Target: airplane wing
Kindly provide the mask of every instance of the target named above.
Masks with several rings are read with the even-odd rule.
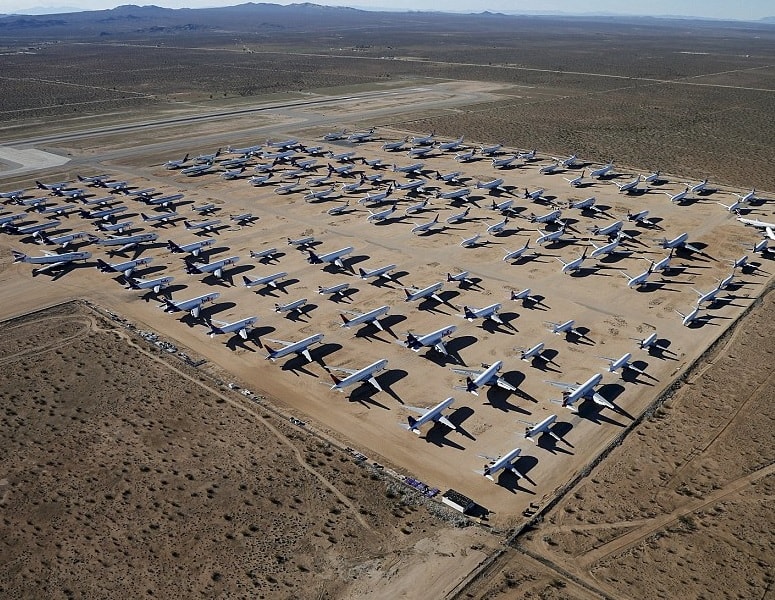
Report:
[[[324,368],[330,372],[331,371],[336,371],[345,373],[349,375],[351,375],[357,372],[357,370],[339,367],[334,367],[326,365]]]
[[[565,383],[563,382],[546,380],[545,383],[549,383],[549,384],[562,389],[566,391],[573,391],[579,386],[572,384]]]
[[[291,345],[296,342],[291,342],[283,340],[276,339],[266,338],[266,342],[267,341],[274,343],[280,344],[286,347]]]
[[[60,262],[50,263],[43,266],[35,269],[35,273],[39,274],[48,272],[49,271],[54,270],[60,267],[65,265],[68,261],[58,261]]]
[[[768,238],[772,240],[775,240],[775,228],[771,227],[772,226],[768,226],[764,228],[764,230],[767,238]]]
[[[455,368],[450,369],[455,373],[461,375],[474,378],[481,375],[482,371],[471,369]]]
[[[443,354],[446,355],[448,354],[447,350],[443,342],[444,341],[439,340],[436,344],[433,345],[434,349]]]

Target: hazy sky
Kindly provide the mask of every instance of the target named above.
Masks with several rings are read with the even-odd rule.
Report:
[[[742,0],[738,2],[731,0],[651,0],[647,2],[633,3],[626,0],[553,0],[541,6],[537,3],[525,3],[520,0],[482,0],[475,2],[467,0],[353,0],[311,0],[317,4],[335,6],[351,6],[364,9],[395,10],[440,10],[462,12],[472,12],[489,11],[538,13],[543,11],[556,13],[560,12],[574,14],[595,13],[671,15],[732,19],[755,20],[768,16],[775,16],[775,4],[770,0]],[[89,10],[111,8],[121,4],[152,4],[171,8],[192,7],[239,5],[244,0],[127,0],[123,1],[107,0],[0,0],[0,13],[22,12],[27,9],[54,8],[64,7]],[[292,0],[274,0],[276,4],[292,4]]]

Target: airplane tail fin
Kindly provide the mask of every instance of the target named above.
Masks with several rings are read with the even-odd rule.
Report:
[[[14,259],[13,263],[24,262],[25,262],[28,257],[25,253],[19,252],[21,251],[12,250],[12,252]]]
[[[455,280],[449,272],[447,274],[447,282],[450,282],[455,281]]]
[[[478,395],[477,387],[471,378],[470,376],[466,378],[466,388],[465,386],[466,391],[475,395]]]
[[[184,220],[184,225],[188,230],[192,229],[192,225],[188,220]]]
[[[334,387],[340,384],[342,380],[338,378],[334,375],[331,373],[329,373],[329,375],[333,381],[334,383]]]
[[[467,320],[472,321],[476,318],[476,316],[471,310],[468,306],[464,306],[464,315]]]
[[[340,314],[341,318],[343,322],[343,326],[347,326],[349,324],[350,320],[345,317],[344,314]]]
[[[172,240],[168,240],[167,245],[168,249],[172,252],[181,253],[183,252],[182,248],[173,241]]]
[[[147,221],[151,220],[145,213],[141,212],[140,214],[142,219],[145,222],[149,222]]]
[[[310,250],[308,250],[308,262],[312,264],[319,264],[322,262],[317,254]]]
[[[362,279],[366,279],[368,277],[368,273],[362,268],[359,268],[359,272],[360,276]]]
[[[101,259],[97,259],[97,269],[102,272],[107,272],[112,270],[112,267],[107,263]]]
[[[408,421],[409,427],[410,429],[414,429],[416,427],[417,421],[414,417],[410,416],[409,415],[407,419]]]
[[[242,277],[245,287],[249,287],[251,283],[251,281],[248,277],[243,275]]]
[[[185,263],[185,269],[188,275],[189,274],[196,274],[198,273],[198,269],[192,265],[192,264],[187,261]]]

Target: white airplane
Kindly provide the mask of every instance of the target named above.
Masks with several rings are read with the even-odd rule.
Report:
[[[687,196],[689,192],[689,188],[687,187],[682,191],[673,195],[666,192],[661,192],[669,197],[671,203],[679,203],[684,200]]]
[[[380,203],[387,198],[388,195],[393,191],[394,185],[391,183],[385,191],[374,194],[367,193],[365,197],[364,197],[357,202],[360,204],[376,204]]]
[[[590,178],[601,178],[607,175],[612,171],[614,167],[613,162],[609,162],[603,166],[590,172]]]
[[[472,193],[470,188],[466,187],[444,192],[437,191],[436,195],[435,197],[439,199],[452,200],[467,199]]]
[[[459,152],[454,156],[454,160],[462,163],[469,162],[475,159],[476,153],[476,148],[463,152]]]
[[[623,227],[623,223],[620,219],[603,227],[595,226],[597,225],[588,228],[592,235],[599,236],[607,236],[611,237],[620,233]]]
[[[10,222],[5,224],[5,229],[12,233],[23,236],[32,235],[45,230],[59,228],[62,222],[58,220],[51,220],[40,223],[35,223],[21,227],[14,225]]]
[[[348,151],[350,152],[337,153],[329,152],[328,157],[336,162],[351,162],[356,153],[355,151]]]
[[[215,243],[215,239],[211,238],[206,238],[201,240],[186,244],[179,245],[172,240],[168,240],[167,245],[168,248],[171,253],[188,253],[196,257],[200,255],[203,249],[207,248]]]
[[[421,202],[411,205],[404,210],[404,214],[408,215],[424,211],[430,204],[430,201],[426,198]]]
[[[340,187],[342,193],[350,193],[354,192],[359,191],[362,186],[366,183],[366,180],[362,175],[361,178],[355,182],[350,183],[348,184],[342,183],[341,188]]]
[[[522,258],[529,256],[526,253],[530,250],[529,246],[530,240],[529,238],[522,247],[512,251],[506,253],[502,260],[505,262],[512,262]],[[537,256],[537,253],[533,251],[529,254],[532,256]]]
[[[227,180],[234,180],[239,178],[245,170],[244,166],[234,169],[227,169],[220,173],[220,178]]]
[[[575,327],[575,320],[572,319],[562,323],[550,322],[546,322],[551,332],[557,335],[566,334],[570,333],[581,338],[586,338],[586,335]]]
[[[429,135],[420,137],[414,135],[411,139],[411,142],[415,145],[429,145],[435,143],[435,132],[431,132]]]
[[[229,220],[236,223],[241,226],[247,225],[251,223],[259,218],[251,213],[242,213],[229,216]]]
[[[342,392],[348,386],[364,381],[368,382],[371,385],[378,391],[383,391],[376,379],[375,374],[385,369],[388,363],[388,359],[381,359],[361,369],[357,370],[325,366],[328,371],[340,371],[349,375],[341,379],[331,374],[330,375],[335,384],[330,389]]]
[[[336,194],[335,187],[336,186],[332,185],[327,188],[322,190],[316,191],[311,190],[302,198],[306,202],[314,202],[314,201],[327,199],[331,195]]]
[[[501,234],[505,229],[509,221],[508,216],[502,220],[487,227],[486,233],[493,235]]]
[[[633,193],[638,191],[638,186],[642,179],[640,175],[634,178],[634,179],[624,183],[612,182],[617,186],[620,193]]]
[[[454,397],[449,397],[432,408],[428,409],[424,409],[410,406],[406,406],[403,408],[416,412],[422,416],[416,419],[410,415],[408,418],[408,424],[401,426],[419,436],[421,434],[420,427],[429,422],[439,422],[452,430],[458,429],[453,423],[443,416],[442,411],[449,407],[454,401]]]
[[[421,162],[417,162],[409,165],[403,166],[399,166],[393,163],[392,171],[406,174],[410,174],[419,175],[422,171],[425,164]]]
[[[244,286],[249,288],[252,287],[267,285],[276,289],[278,286],[277,282],[287,276],[287,272],[278,272],[273,274],[254,279],[250,279],[246,276],[243,276],[243,280]]]
[[[404,149],[404,145],[409,141],[405,138],[397,141],[389,142],[384,142],[382,146],[382,150],[387,151],[399,151]]]
[[[581,255],[577,258],[567,263],[560,258],[556,257],[558,261],[562,263],[561,273],[566,274],[571,274],[581,268],[582,264],[586,258],[587,247],[585,247]]]
[[[476,185],[476,189],[486,189],[491,193],[494,191],[499,191],[503,192],[508,191],[503,187],[504,181],[502,178],[497,178],[485,182],[477,181]]]
[[[281,340],[271,339],[266,340],[271,342],[281,344],[283,347],[277,350],[272,349],[264,344],[264,346],[268,351],[266,359],[274,361],[290,354],[295,354],[299,356],[303,356],[308,362],[312,362],[311,354],[309,348],[313,345],[321,342],[324,336],[321,332],[295,342],[290,342]]]
[[[693,291],[698,295],[697,306],[700,306],[705,303],[709,303],[711,304],[715,302],[718,294],[721,290],[721,287],[717,287],[707,292],[701,292],[693,288]]]
[[[287,238],[287,243],[299,249],[303,250],[313,246],[316,242],[316,239],[312,236],[293,239],[291,238]]]
[[[178,218],[179,216],[177,212],[173,211],[169,212],[165,212],[156,214],[148,215],[144,213],[140,212],[143,222],[147,223],[156,224],[165,224]]]
[[[37,188],[47,190],[51,192],[60,192],[71,188],[69,182],[44,183],[38,180],[35,181]]]
[[[407,190],[411,193],[412,192],[419,192],[429,182],[425,179],[413,179],[403,183],[393,183],[393,189],[400,190],[402,191]]]
[[[341,269],[345,268],[343,257],[352,252],[354,248],[349,246],[336,251],[318,255],[311,250],[307,250],[309,256],[307,260],[311,264],[333,264]]]
[[[653,183],[661,180],[661,174],[659,170],[656,171],[654,171],[647,175],[643,176],[643,181],[646,183]]]
[[[413,234],[421,233],[425,233],[433,229],[439,222],[439,216],[437,213],[432,220],[416,225],[409,231]]]
[[[497,312],[501,309],[501,304],[495,303],[479,309],[466,306],[464,306],[464,314],[462,315],[467,321],[472,322],[476,319],[480,318],[486,320],[490,320],[498,324],[505,324]]]
[[[734,279],[735,275],[735,271],[736,267],[733,268],[732,272],[726,277],[724,279],[718,280],[718,286],[717,286],[719,290],[724,290],[728,288],[732,283]]]
[[[352,143],[360,143],[368,141],[372,139],[375,130],[376,129],[372,128],[367,131],[355,132],[352,133],[348,136],[347,140]]]
[[[757,199],[755,187],[750,190],[750,191],[743,195],[732,193],[739,198],[740,202],[745,203],[752,201]]]
[[[462,171],[456,171],[443,174],[436,170],[436,179],[442,181],[446,183],[453,183],[458,182],[459,177],[462,175]]]
[[[585,170],[582,170],[581,174],[571,179],[563,178],[568,182],[571,187],[578,187],[584,184],[583,180],[585,175]]]
[[[700,318],[699,313],[701,309],[700,306],[696,306],[693,310],[686,314],[679,312],[681,311],[675,310],[675,311],[682,319],[682,326],[688,326],[692,323]]]
[[[342,319],[343,323],[340,327],[351,328],[366,324],[372,324],[381,331],[385,331],[382,325],[379,321],[379,318],[388,313],[390,307],[386,305],[366,312],[344,311],[340,315]],[[350,318],[345,317],[345,313],[353,316]]]
[[[385,221],[391,218],[393,214],[397,212],[397,204],[398,203],[394,202],[391,207],[377,212],[373,212],[369,210],[370,214],[367,218],[367,222],[374,223]]]
[[[493,198],[491,208],[494,211],[501,212],[499,213],[504,214],[509,213],[512,209],[513,203],[513,199],[507,199],[497,204]]]
[[[297,313],[302,314],[302,307],[307,304],[307,298],[302,298],[288,303],[283,304],[275,303],[275,312],[280,313],[286,313],[290,314]]]
[[[165,276],[163,277],[156,278],[148,280],[129,277],[125,277],[127,287],[135,290],[148,289],[152,290],[154,294],[159,294],[160,291],[171,284],[174,278],[170,276]]]
[[[588,380],[580,384],[571,384],[554,381],[546,381],[546,383],[563,389],[562,399],[560,403],[565,407],[575,412],[577,411],[574,405],[580,399],[591,398],[596,404],[612,409],[616,408],[607,400],[595,391],[595,387],[600,383],[603,377],[599,372],[588,379]]]
[[[43,267],[34,269],[32,271],[33,276],[50,271],[58,269],[76,261],[87,260],[91,257],[91,253],[83,251],[63,253],[59,254],[46,252],[44,256],[31,257],[24,253],[12,249],[13,261],[15,263],[23,262],[38,265],[44,265]]]
[[[49,236],[44,233],[39,232],[33,235],[35,237],[47,245],[53,245],[65,248],[72,242],[79,239],[87,239],[91,237],[87,232],[76,232],[55,236]]]
[[[528,161],[532,161],[536,159],[536,153],[537,153],[536,149],[531,149],[533,150],[518,153],[518,157],[523,160]]]
[[[576,165],[578,161],[578,156],[574,153],[564,159],[553,157],[553,160],[561,166],[565,168],[570,168]]]
[[[648,278],[654,270],[654,263],[652,260],[648,269],[642,273],[634,276],[631,276],[623,270],[619,271],[629,280],[627,284],[630,289],[639,288],[647,283]]]
[[[637,223],[642,224],[648,227],[654,227],[656,224],[648,218],[649,210],[645,209],[638,212],[634,213],[627,212],[627,220]]]
[[[748,266],[748,262],[749,258],[747,254],[737,259],[730,261],[733,271],[737,268],[743,268]]]
[[[436,147],[443,152],[450,151],[454,151],[458,149],[462,144],[465,136],[460,136],[458,139],[445,142],[439,142]]]
[[[93,238],[93,242],[99,245],[112,248],[119,245],[119,249],[112,249],[111,252],[116,253],[121,253],[136,247],[141,244],[148,242],[152,242],[158,239],[158,233],[144,233],[128,236],[115,236],[103,239],[97,238]]]
[[[252,186],[256,187],[261,186],[269,182],[272,177],[274,173],[270,172],[265,175],[254,175],[250,177],[248,181]]]
[[[372,277],[378,279],[382,278],[393,281],[393,279],[390,272],[396,269],[397,265],[391,264],[379,268],[368,270],[359,267],[359,274],[361,279],[366,280]]]
[[[512,472],[515,476],[521,479],[526,477],[518,471],[512,463],[521,455],[521,448],[515,448],[501,457],[493,457],[486,455],[478,455],[482,458],[487,458],[490,462],[485,465],[483,469],[475,472],[483,475],[494,482],[498,472],[505,470]]]
[[[667,249],[683,248],[692,252],[700,253],[701,250],[687,242],[688,237],[688,233],[685,232],[670,240],[664,239],[658,242],[661,247]]]
[[[135,268],[148,265],[152,262],[153,257],[143,257],[138,259],[117,263],[108,263],[98,258],[96,268],[101,272],[113,272],[122,274],[126,278],[130,277]]]
[[[187,162],[189,158],[189,154],[186,154],[182,159],[170,160],[164,163],[165,168],[169,170],[179,169],[183,167],[183,165]]]
[[[335,141],[345,139],[349,135],[346,129],[342,129],[341,131],[333,132],[326,133],[323,137],[323,141]]]
[[[249,317],[231,323],[219,321],[212,319],[208,322],[211,328],[209,334],[211,338],[218,334],[236,333],[243,339],[247,340],[251,331],[251,327],[258,319],[258,317]]]
[[[16,202],[23,197],[26,190],[23,189],[16,190],[5,192],[0,193],[0,199],[7,200],[12,202]]]
[[[752,248],[752,252],[763,256],[764,254],[769,253],[773,251],[773,249],[768,247],[768,239],[765,238],[754,244]]]
[[[625,370],[630,370],[639,374],[646,375],[645,371],[636,367],[631,364],[632,354],[628,352],[616,359],[607,357],[600,357],[600,358],[609,362],[608,372],[613,373],[620,369]]]
[[[441,354],[448,355],[447,350],[443,342],[443,338],[450,336],[456,331],[457,327],[453,324],[423,335],[416,336],[408,332],[405,342],[398,342],[398,343],[418,353],[422,348],[427,347],[434,349]]]
[[[279,186],[274,189],[274,194],[285,194],[294,193],[302,190],[299,178],[295,182],[282,185]]]
[[[188,177],[199,176],[206,173],[214,170],[212,163],[203,163],[181,169],[180,173]]]
[[[132,226],[133,221],[124,221],[113,223],[102,221],[95,223],[95,229],[102,231],[111,232],[116,232],[122,234]]]
[[[257,153],[262,150],[262,146],[260,144],[256,144],[248,147],[236,148],[231,146],[227,146],[226,152],[233,154],[238,154],[244,157],[248,157]]]
[[[544,433],[558,441],[564,441],[561,437],[551,431],[551,427],[555,422],[558,416],[553,414],[547,417],[538,423],[534,423],[523,421],[529,427],[526,427],[524,437],[527,439],[537,443],[537,439]]]
[[[723,203],[718,201],[716,203],[721,206],[725,208],[729,212],[735,214],[740,214],[740,209],[744,208],[745,204],[742,200],[738,200],[729,205]]]
[[[707,189],[708,179],[706,178],[700,182],[689,187],[689,191],[692,193],[697,193],[705,191]]]
[[[556,163],[551,163],[543,166],[539,168],[539,174],[545,175],[553,173],[562,167],[559,163],[555,162]]]
[[[671,270],[670,263],[673,256],[674,249],[671,248],[670,253],[665,257],[656,262],[652,262],[652,272],[666,272]]]
[[[436,149],[432,146],[421,146],[419,147],[410,147],[406,154],[411,158],[418,158],[425,157]]]
[[[529,217],[530,222],[535,223],[557,223],[561,225],[563,224],[561,217],[562,213],[560,209],[555,209],[543,215],[536,215],[531,213]]]
[[[155,206],[159,206],[164,208],[168,208],[172,206],[178,200],[183,198],[185,194],[179,193],[174,194],[166,195],[155,198],[149,198],[145,200],[147,204]]]
[[[333,297],[338,295],[342,296],[344,292],[350,288],[350,283],[342,283],[331,286],[326,287],[320,286],[318,288],[318,293],[322,295],[329,295]]]
[[[523,349],[519,349],[520,359],[526,361],[536,358],[546,363],[557,364],[552,360],[547,358],[543,353],[545,345],[542,341],[530,348]]]
[[[277,259],[279,254],[276,247],[271,247],[266,249],[259,251],[250,250],[250,257],[261,262],[270,262]]]
[[[473,285],[473,281],[470,277],[468,271],[463,271],[455,274],[447,273],[447,282],[457,282],[460,284]]]
[[[114,196],[104,196],[106,197],[101,197],[89,200],[80,199],[85,206],[98,206],[96,205],[103,206],[110,205],[114,203]]]
[[[89,219],[94,219],[113,220],[116,215],[126,211],[129,207],[123,205],[97,210],[89,211],[82,210],[80,211],[82,218]]]
[[[194,163],[208,163],[208,162],[212,163],[215,159],[219,157],[222,149],[218,148],[214,153],[200,155],[194,158]]]
[[[486,146],[480,146],[480,153],[485,156],[493,156],[499,154],[504,145],[499,143],[494,145]]]
[[[537,245],[541,245],[556,242],[560,240],[565,233],[565,224],[560,229],[550,232],[545,232],[539,229],[536,231],[540,234],[536,241]]]
[[[613,254],[617,254],[626,255],[631,254],[631,251],[619,249],[622,239],[621,235],[617,235],[612,241],[601,246],[596,245],[593,241],[590,240],[590,244],[595,248],[590,254],[590,258],[599,258],[597,257]]]
[[[544,195],[545,189],[541,188],[533,191],[529,191],[526,187],[524,193],[524,198],[534,201],[545,200]]]
[[[443,301],[437,293],[443,286],[443,282],[438,282],[421,289],[412,287],[410,288],[404,288],[405,294],[406,296],[405,301],[412,301],[424,299],[429,297],[440,303]]]
[[[170,298],[164,300],[164,303],[161,307],[167,312],[171,312],[188,311],[194,318],[198,318],[201,312],[202,305],[206,303],[213,302],[220,297],[220,293],[216,292],[213,292],[183,301],[175,301]]]
[[[197,206],[195,205],[190,208],[201,215],[203,215],[211,212],[216,209],[216,205],[213,203],[208,203],[201,205]]]
[[[209,220],[196,222],[184,220],[184,225],[186,229],[190,231],[194,230],[213,231],[217,226],[221,224],[221,219],[211,219]]]
[[[210,263],[195,263],[185,262],[187,274],[210,274],[217,278],[222,279],[223,277],[225,267],[235,264],[239,261],[239,256],[232,256]]]
[[[657,342],[659,338],[657,332],[653,332],[645,338],[630,338],[638,342],[638,348],[642,350],[646,350],[652,347],[663,349]]]
[[[349,199],[344,203],[339,205],[331,208],[327,210],[327,214],[333,216],[341,215],[348,211],[350,203]]]
[[[275,148],[285,149],[298,147],[300,144],[299,140],[295,138],[290,138],[285,140],[275,141],[267,140],[266,145]]]
[[[533,304],[542,304],[539,298],[531,294],[531,288],[526,288],[518,292],[513,290],[512,290],[510,294],[510,299],[514,301],[518,300],[522,300],[524,304],[524,302],[529,302]]]
[[[464,248],[468,248],[475,247],[482,244],[479,240],[483,234],[476,234],[468,238],[464,238],[459,245]]]
[[[518,159],[518,154],[513,155],[500,158],[493,158],[491,163],[494,168],[501,169],[506,168],[510,166]]]
[[[27,215],[21,213],[13,214],[7,215],[0,217],[0,228],[4,229],[7,227],[13,227],[13,222],[25,219]]]
[[[331,182],[331,177],[330,173],[324,176],[315,177],[306,181],[306,182],[309,187],[316,187],[324,185]]]
[[[747,226],[749,226],[764,230],[764,234],[770,239],[775,240],[775,223],[763,221],[756,219],[751,219],[740,217],[738,217],[737,220]]]
[[[479,396],[479,389],[486,385],[495,386],[511,392],[516,391],[516,387],[511,384],[502,377],[497,374],[503,365],[503,362],[499,360],[491,365],[482,365],[483,370],[477,370],[457,368],[453,368],[452,371],[460,375],[466,376],[466,386],[460,388],[474,395]]]
[[[470,207],[467,207],[464,211],[452,215],[445,220],[447,224],[454,224],[464,222],[467,218],[470,211]]]

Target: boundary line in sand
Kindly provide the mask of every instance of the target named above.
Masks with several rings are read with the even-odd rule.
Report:
[[[723,349],[729,339],[737,333],[744,319],[755,308],[761,305],[767,296],[775,290],[775,281],[771,280],[765,288],[737,318],[724,330],[711,343],[693,362],[685,366],[676,376],[672,383],[647,406],[643,412],[639,415],[568,482],[556,490],[552,498],[527,521],[521,524],[504,540],[504,544],[544,565],[577,584],[607,600],[614,600],[614,598],[571,573],[553,561],[521,546],[517,540],[525,531],[536,530],[546,515],[551,510],[619,446],[633,432],[681,389],[695,373],[697,369],[706,369],[705,365],[698,367],[699,363],[707,361],[710,356]],[[492,571],[506,554],[506,550],[499,550],[487,558],[462,582],[447,595],[447,600],[461,600],[468,589]]]

